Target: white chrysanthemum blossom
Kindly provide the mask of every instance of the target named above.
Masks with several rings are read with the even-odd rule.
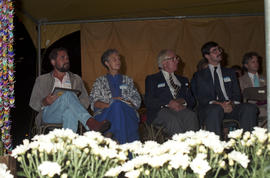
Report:
[[[10,173],[10,169],[9,171],[8,168],[6,164],[2,163],[0,163],[0,177],[3,178],[13,178],[14,176]]]
[[[228,135],[229,138],[240,139],[241,138],[243,133],[243,129],[236,129],[238,130],[230,131]]]
[[[163,166],[163,165],[169,161],[170,161],[170,155],[168,154],[164,154],[159,156],[154,156],[149,159],[147,164],[154,168],[158,168]]]
[[[151,157],[148,155],[141,155],[143,156],[139,156],[137,157],[132,159],[131,161],[133,161],[134,167],[137,168],[138,168],[142,166],[148,162]]]
[[[124,150],[129,150],[135,153],[136,153],[137,150],[141,149],[143,145],[142,144],[140,141],[133,141],[135,142],[128,143],[121,145],[121,148]]]
[[[224,160],[220,160],[219,162],[219,166],[224,169],[225,169],[226,165],[225,161]]]
[[[98,144],[103,142],[104,141],[104,137],[102,136],[100,132],[90,131],[86,132],[85,131],[84,136],[86,136],[88,139],[89,137],[89,142],[92,143],[90,142],[96,141]]]
[[[167,141],[160,146],[163,153],[175,154],[177,153],[188,154],[190,151],[191,147],[185,142],[181,142],[174,140],[169,140]]]
[[[258,139],[260,143],[264,143],[268,138],[267,131],[265,128],[255,127],[254,126],[254,131],[252,131],[252,135],[254,135]]]
[[[41,163],[38,167],[38,169],[41,173],[41,174],[45,176],[46,175],[50,177],[53,177],[55,175],[60,175],[61,171],[61,167],[58,163],[49,161],[45,161]]]
[[[39,148],[39,141],[32,141],[29,145],[30,148],[36,150]]]
[[[243,153],[233,150],[232,152],[228,154],[228,158],[229,160],[233,160],[240,164],[242,167],[247,168],[248,164],[250,161],[248,158],[248,156]]]
[[[123,149],[121,148],[119,144],[117,144],[117,142],[111,139],[109,139],[108,143],[108,147],[111,149],[117,150],[115,149],[123,151]]]
[[[65,173],[61,175],[60,178],[68,178],[68,175]]]
[[[248,131],[246,131],[243,136],[243,140],[246,141],[250,138],[251,133]]]
[[[24,139],[23,142],[23,144],[22,145],[18,145],[16,148],[12,150],[12,152],[11,156],[15,158],[19,157],[18,156],[18,155],[22,155],[31,148],[29,146],[29,141],[28,139]]]
[[[191,138],[187,138],[185,141],[185,143],[186,143],[191,147],[198,145],[197,144],[196,140]]]
[[[118,167],[111,168],[105,173],[105,177],[116,177],[122,172],[122,168],[120,166],[116,166]]]
[[[226,147],[226,142],[214,139],[213,140],[210,138],[203,140],[203,144],[207,147],[211,149],[214,153],[218,153],[219,154],[223,153],[223,152]]]
[[[227,143],[226,141],[225,148],[228,149],[229,149],[233,147],[236,143],[235,139],[230,139]]]
[[[121,151],[123,152],[118,152],[117,159],[124,161],[127,160],[127,154],[124,153],[126,152]]]
[[[258,149],[256,153],[257,156],[260,156],[262,153],[262,149]]]
[[[101,157],[105,160],[107,158],[111,159],[116,158],[117,158],[118,155],[117,150],[113,149],[105,148],[102,149]]]
[[[65,152],[69,150],[70,146],[69,145],[65,145],[67,144],[63,142],[58,142],[60,143],[54,143],[54,152],[56,152],[60,151]]]
[[[190,164],[190,168],[192,169],[194,173],[198,174],[200,177],[204,177],[206,174],[211,168],[209,165],[208,161],[202,158],[204,157],[202,155],[198,155],[195,159],[192,160]]]
[[[189,138],[193,137],[196,133],[193,131],[186,131],[188,132],[176,134],[172,136],[172,139],[180,142],[184,142],[187,138]]]
[[[123,164],[122,167],[122,171],[126,172],[134,170],[135,166],[134,162],[135,163],[136,162],[132,160],[130,161],[129,161]]]
[[[172,168],[177,169],[180,167],[184,170],[187,170],[185,169],[189,166],[190,162],[190,157],[186,154],[179,153],[175,155],[173,155],[172,154],[171,159],[169,163],[169,164]]]
[[[156,143],[158,142],[152,141],[146,141],[142,146],[142,148],[137,150],[137,151],[134,152],[137,154],[142,155],[147,154],[151,155],[155,155],[159,153],[159,150],[160,144]]]
[[[88,146],[88,143],[89,139],[88,138],[83,136],[80,136],[78,137],[71,142],[76,146],[76,147],[80,149],[84,148]]]
[[[252,145],[253,145],[253,141],[250,139],[248,140],[247,141],[245,145],[248,147]]]
[[[78,134],[74,133],[71,129],[67,129],[61,128],[63,129],[55,129],[49,132],[48,135],[51,135],[52,137],[56,137],[60,138],[59,137],[63,138],[67,138],[71,140],[78,136]]]
[[[53,153],[55,152],[55,145],[53,143],[49,142],[40,142],[39,144],[39,148],[38,149],[40,152]]]
[[[135,178],[139,177],[140,174],[140,170],[133,170],[125,173],[125,177],[130,178]]]

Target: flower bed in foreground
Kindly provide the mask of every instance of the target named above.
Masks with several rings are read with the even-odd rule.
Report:
[[[220,177],[270,177],[270,135],[266,129],[255,127],[253,132],[244,132],[240,129],[229,133],[229,142],[220,141],[218,136],[213,133],[207,131],[201,130],[197,132],[187,132],[183,134],[174,135],[172,139],[162,144],[152,141],[148,141],[144,143],[137,141],[129,144],[119,145],[111,139],[104,138],[102,135],[96,132],[87,132],[82,136],[76,134],[69,130],[55,130],[46,135],[40,135],[36,136],[30,141],[25,139],[23,144],[18,146],[13,150],[12,155],[18,160],[23,171],[20,175],[27,177],[59,177],[63,178],[68,177],[116,177],[120,174],[124,174],[127,177]]]

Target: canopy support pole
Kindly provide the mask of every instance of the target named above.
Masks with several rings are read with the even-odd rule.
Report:
[[[38,47],[37,51],[38,49],[38,53],[37,60],[38,58],[37,63],[37,75],[40,76],[41,74],[41,68],[42,70],[41,63],[41,24],[39,21],[37,27],[38,33],[38,40],[37,38],[38,42]]]
[[[268,132],[270,129],[270,103],[269,105],[270,97],[270,63],[270,44],[270,16],[269,12],[270,4],[269,0],[264,0],[264,4],[265,18],[265,43],[266,59],[266,63],[267,81],[267,102],[268,100],[267,109],[267,124]]]

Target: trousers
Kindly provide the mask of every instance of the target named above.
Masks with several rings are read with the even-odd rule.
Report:
[[[61,123],[63,124],[63,128],[67,128],[72,130],[72,131],[76,133],[78,128],[78,120],[82,123],[86,130],[90,130],[86,124],[87,120],[92,117],[89,113],[83,106],[80,102],[78,98],[75,94],[75,93],[68,91],[64,93],[54,101],[54,103],[50,105],[45,107],[42,118],[44,123]]]

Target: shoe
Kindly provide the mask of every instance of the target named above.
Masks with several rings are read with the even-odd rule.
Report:
[[[107,132],[102,135],[107,138],[111,138],[112,139],[113,138],[113,134],[111,132]]]
[[[91,118],[87,120],[86,124],[89,128],[91,130],[103,133],[107,131],[110,127],[111,124],[110,123],[108,120],[105,120],[101,122],[98,121],[93,118]]]

